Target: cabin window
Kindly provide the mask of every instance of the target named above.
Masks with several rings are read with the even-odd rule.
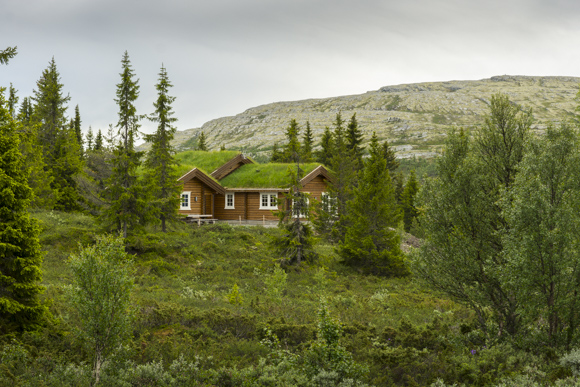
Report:
[[[271,194],[273,193],[261,193],[260,196],[260,205],[259,209],[278,209],[277,204],[277,193]]]
[[[226,193],[225,198],[225,209],[233,209],[235,208],[234,205],[235,204],[234,199],[235,201],[234,193]]]
[[[181,197],[181,202],[180,209],[183,210],[189,210],[191,209],[190,204],[190,196],[191,192],[182,192]]]
[[[333,196],[326,192],[321,193],[321,202],[322,210],[327,213],[334,215],[338,215],[338,211],[337,198]]]
[[[293,198],[292,203],[292,215],[295,219],[297,216],[301,218],[305,218],[307,213],[307,210],[309,206],[309,202],[308,193],[302,193],[306,196],[304,197],[305,201],[305,208],[299,210],[297,209],[296,208],[295,200]],[[299,212],[299,213],[296,212],[300,211]]]

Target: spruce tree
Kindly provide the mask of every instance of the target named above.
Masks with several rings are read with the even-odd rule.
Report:
[[[116,101],[119,107],[117,128],[120,141],[113,150],[112,173],[107,182],[107,188],[105,192],[105,197],[109,202],[109,207],[102,212],[101,220],[110,227],[119,230],[125,239],[129,231],[142,224],[146,215],[145,206],[146,200],[145,193],[138,184],[137,169],[139,167],[141,154],[135,150],[135,144],[138,134],[140,116],[137,115],[135,104],[139,94],[138,80],[134,79],[134,73],[126,50],[122,59],[121,83],[117,84]]]
[[[100,151],[104,150],[104,142],[102,133],[101,129],[99,129],[95,138],[93,149],[95,151]]]
[[[20,152],[17,131],[17,124],[12,118],[7,108],[3,89],[0,89],[0,187],[1,193],[0,198],[0,328],[4,333],[11,328],[25,329],[31,328],[40,323],[47,308],[38,300],[38,295],[43,292],[43,288],[40,284],[42,256],[39,239],[40,230],[35,221],[29,216],[28,209],[32,196],[32,191],[28,185],[27,178],[27,171]]]
[[[56,196],[55,209],[63,211],[79,211],[83,209],[83,200],[78,191],[77,176],[83,171],[83,162],[81,158],[81,154],[73,128],[65,129],[59,132],[55,145],[55,158],[51,168],[53,178],[52,185]]]
[[[28,125],[30,124],[33,113],[32,105],[29,97],[24,97],[17,117],[20,122],[24,125]]]
[[[283,151],[283,162],[298,162],[300,155],[300,150],[299,133],[300,129],[296,120],[295,119],[291,119],[290,123],[286,130],[286,137],[288,141]]]
[[[407,275],[408,271],[403,262],[403,254],[400,248],[400,238],[396,229],[400,220],[400,213],[394,195],[394,190],[376,134],[373,133],[370,145],[370,157],[365,163],[365,167],[360,173],[358,184],[353,193],[353,199],[349,201],[347,214],[348,222],[344,241],[339,244],[339,253],[347,265],[360,268],[366,272],[378,275],[393,276]]]
[[[32,121],[38,128],[38,141],[42,145],[45,169],[52,177],[51,187],[54,192],[56,209],[67,211],[79,210],[82,199],[78,193],[75,178],[82,170],[82,163],[80,159],[80,151],[75,138],[70,136],[70,132],[65,115],[67,108],[66,103],[70,100],[70,96],[64,96],[62,90],[64,86],[60,82],[60,76],[53,58],[37,83],[37,90],[35,90],[33,99],[35,103]]]
[[[54,207],[55,201],[55,193],[53,189],[53,180],[52,171],[46,165],[43,155],[42,146],[38,138],[38,132],[39,126],[32,121],[33,112],[29,97],[25,97],[22,103],[18,114],[20,141],[20,149],[25,167],[29,171],[28,178],[28,183],[33,192],[33,198],[30,206],[33,208],[41,208],[50,209]]]
[[[175,97],[168,95],[169,89],[172,85],[169,81],[166,70],[162,65],[159,75],[159,80],[156,86],[158,97],[154,104],[155,112],[148,118],[159,125],[155,134],[146,136],[146,141],[151,144],[145,164],[147,168],[147,181],[150,185],[150,193],[154,199],[152,203],[161,222],[162,231],[166,233],[166,222],[176,220],[179,203],[179,195],[181,188],[177,181],[178,177],[176,169],[177,163],[174,157],[175,152],[171,144],[176,130],[172,124],[177,120],[174,116],[171,104],[175,101]]]
[[[358,126],[358,122],[356,118],[356,113],[354,113],[349,121],[347,125],[346,136],[347,149],[351,154],[358,164],[358,169],[362,168],[362,156],[363,152],[362,143],[362,133]]]
[[[67,103],[70,99],[70,96],[64,96],[62,90],[64,86],[60,81],[60,75],[53,57],[47,69],[44,70],[39,81],[37,81],[37,87],[32,98],[35,103],[33,117],[34,122],[39,125],[39,141],[43,147],[43,153],[47,166],[51,168],[55,160],[55,148],[57,139],[60,132],[64,129],[67,121],[65,115],[67,108]]]
[[[283,256],[282,262],[286,264],[299,264],[304,260],[311,262],[316,258],[316,254],[313,249],[315,242],[314,234],[311,225],[304,221],[309,220],[309,216],[308,199],[306,194],[300,191],[301,187],[300,181],[303,176],[303,172],[300,166],[298,158],[296,158],[296,169],[288,168],[288,174],[290,182],[290,190],[286,197],[286,205],[284,210],[278,211],[279,222],[278,226],[283,230],[283,234],[274,239],[274,246]]]
[[[208,151],[207,145],[206,142],[206,137],[204,131],[200,131],[202,132],[200,133],[197,141],[197,150],[202,151]]]
[[[270,161],[271,163],[275,163],[282,162],[283,160],[283,156],[281,151],[279,149],[278,144],[277,142],[273,144]]]
[[[86,152],[89,152],[93,150],[94,135],[93,134],[92,128],[90,125],[86,136]]]
[[[76,105],[75,110],[75,115],[73,123],[74,135],[75,133],[76,140],[82,155],[83,145],[83,139],[81,125],[81,119],[79,111],[79,107],[80,106]]]
[[[316,161],[324,165],[330,166],[330,161],[332,157],[333,153],[333,142],[332,133],[329,128],[330,127],[326,127],[322,136],[320,145],[321,149],[316,152]]]
[[[394,175],[392,179],[394,188],[395,190],[395,197],[398,203],[401,204],[403,191],[404,191],[404,177],[402,173],[403,172],[399,172]]]
[[[416,177],[415,170],[411,170],[410,174],[408,178],[407,182],[401,195],[401,206],[403,213],[404,228],[406,232],[410,232],[413,220],[417,217],[418,211],[415,204],[415,198],[419,189],[419,186]]]
[[[16,106],[18,103],[19,98],[16,94],[18,91],[13,87],[12,83],[10,83],[9,92],[9,96],[7,106],[10,114],[13,119],[16,119],[17,115],[16,110]]]
[[[314,140],[312,130],[309,121],[306,122],[306,127],[305,131],[303,135],[303,143],[301,147],[302,158],[302,162],[309,163],[313,161],[313,156],[312,152],[313,144]]]
[[[339,112],[336,117],[333,136],[332,155],[330,159],[330,166],[333,173],[334,179],[329,188],[329,194],[336,202],[336,206],[338,214],[340,220],[334,226],[335,239],[343,240],[346,229],[348,226],[347,207],[346,203],[352,198],[352,193],[353,189],[357,184],[357,161],[352,154],[348,151],[343,126],[344,123]]]
[[[386,159],[387,165],[387,169],[389,170],[391,177],[395,176],[396,171],[400,165],[396,158],[396,156],[395,152],[389,144],[387,140],[385,140],[382,146],[384,158]]]

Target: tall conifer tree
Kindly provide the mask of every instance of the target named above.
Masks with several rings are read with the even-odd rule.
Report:
[[[338,113],[335,120],[335,126],[333,135],[332,156],[330,160],[330,166],[334,175],[334,180],[330,187],[329,192],[333,201],[336,200],[336,207],[340,220],[335,225],[334,231],[335,235],[335,239],[342,240],[348,226],[347,207],[346,203],[352,198],[352,193],[353,189],[357,184],[357,162],[353,155],[348,151],[341,114]]]
[[[89,152],[92,150],[93,150],[94,135],[91,126],[90,125],[86,136],[86,151]]]
[[[23,123],[22,124],[26,125],[30,124],[31,119],[33,114],[32,105],[29,97],[24,97],[18,114],[18,120]]]
[[[9,92],[8,104],[7,105],[9,112],[12,118],[15,119],[17,115],[16,111],[16,107],[18,103],[19,97],[15,94],[19,91],[13,87],[12,83],[10,83]]]
[[[27,328],[32,327],[39,323],[47,309],[38,301],[38,295],[44,290],[40,285],[42,256],[40,248],[39,237],[40,231],[35,221],[29,216],[28,209],[32,195],[32,191],[28,185],[27,178],[27,171],[20,152],[17,131],[17,124],[11,116],[6,106],[6,101],[3,94],[4,90],[0,88],[0,189],[2,193],[0,199],[0,330],[7,330],[11,328]]]
[[[330,166],[330,161],[332,157],[332,152],[333,144],[332,133],[329,128],[330,127],[325,127],[324,133],[321,138],[321,144],[320,142],[321,149],[316,152],[316,160],[323,165]]]
[[[307,121],[305,131],[303,135],[303,143],[301,148],[302,156],[302,162],[308,163],[313,161],[312,149],[314,140],[312,130],[309,121]]]
[[[156,86],[158,97],[154,104],[155,112],[150,116],[150,120],[158,124],[155,134],[146,136],[146,141],[152,144],[145,164],[148,169],[147,180],[151,185],[150,193],[152,194],[154,207],[161,222],[162,231],[166,233],[166,221],[176,220],[179,203],[179,194],[181,189],[177,182],[178,177],[176,169],[177,162],[174,158],[175,151],[171,145],[176,129],[172,124],[178,120],[174,116],[171,104],[175,101],[175,97],[168,95],[169,89],[172,85],[169,81],[166,69],[162,66],[159,75],[159,80]]]
[[[295,119],[291,119],[290,123],[286,130],[286,137],[288,141],[284,149],[283,154],[283,162],[297,162],[300,157],[300,151],[299,132],[300,130],[297,122]]]
[[[197,147],[199,151],[207,151],[206,137],[204,131],[200,131],[202,132],[200,133],[197,141]]]
[[[35,90],[33,99],[35,103],[32,120],[38,129],[38,140],[43,150],[45,169],[52,177],[51,187],[54,192],[55,201],[54,205],[56,209],[67,211],[79,210],[81,198],[77,191],[75,176],[82,171],[82,163],[80,159],[80,152],[74,137],[70,137],[70,131],[67,126],[67,121],[65,114],[70,96],[63,96],[63,85],[60,81],[60,76],[53,57],[48,68],[44,70]]]
[[[358,184],[353,193],[353,199],[348,202],[348,224],[344,241],[339,244],[339,252],[346,264],[360,268],[369,273],[390,276],[399,276],[407,274],[407,270],[403,262],[403,254],[400,248],[400,238],[396,229],[400,220],[400,213],[394,195],[394,191],[383,154],[375,133],[373,133],[370,146],[370,157],[365,163],[365,167],[360,173]]]
[[[358,164],[358,169],[362,168],[362,156],[363,152],[362,143],[362,133],[358,126],[358,122],[356,118],[356,113],[354,113],[350,119],[347,125],[346,136],[347,149],[351,154]]]
[[[120,140],[113,152],[113,166],[112,173],[107,182],[106,197],[111,205],[102,213],[102,220],[108,225],[121,231],[124,238],[128,235],[129,230],[139,226],[143,219],[146,199],[142,190],[138,183],[137,170],[140,164],[140,153],[135,150],[135,142],[139,134],[138,130],[140,126],[139,122],[140,118],[137,114],[135,103],[139,95],[138,81],[135,76],[126,50],[122,59],[121,83],[117,84],[116,101],[119,107],[117,129]]]
[[[63,85],[60,81],[60,75],[53,57],[47,69],[44,70],[39,81],[37,81],[37,87],[32,98],[35,103],[33,117],[34,121],[39,125],[39,140],[43,147],[43,154],[49,169],[53,164],[55,160],[55,149],[58,136],[65,126],[67,121],[65,115],[67,108],[67,104],[71,96],[64,96],[63,91]]]
[[[382,145],[383,153],[385,160],[386,158],[387,165],[387,169],[389,170],[391,177],[395,176],[396,171],[400,165],[396,158],[396,153],[393,149],[389,144],[387,140],[385,140]]]
[[[73,123],[74,133],[76,137],[77,143],[81,152],[81,156],[82,155],[83,145],[83,139],[81,125],[81,119],[78,105],[76,105],[75,110],[75,115]]]
[[[418,211],[416,207],[415,200],[419,187],[416,177],[415,170],[411,170],[409,177],[401,195],[401,206],[403,213],[404,228],[406,232],[410,232],[413,220],[417,217]]]

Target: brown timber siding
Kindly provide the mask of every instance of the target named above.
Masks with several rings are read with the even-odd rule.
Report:
[[[182,191],[190,191],[190,206],[191,210],[179,210],[179,214],[204,214],[204,194],[211,194],[215,192],[212,189],[198,179],[194,178],[184,183]],[[205,213],[210,214],[212,209],[211,196],[207,196],[208,202],[206,205],[206,209]],[[195,201],[195,197],[197,197],[197,202]]]
[[[278,218],[271,212],[274,211],[269,209],[265,210],[260,210],[260,192],[248,192],[248,214],[247,216],[248,220],[263,220],[265,216],[265,220],[278,220]],[[278,199],[282,198],[284,194],[283,192],[278,192]]]
[[[327,184],[327,180],[321,176],[317,176],[302,188],[302,192],[310,193],[310,200],[314,200],[320,201],[321,196],[322,192],[328,192]]]
[[[238,219],[246,220],[245,209],[245,200],[246,194],[243,192],[234,192],[234,209],[225,209],[225,195],[217,194],[215,200],[215,218],[223,220],[240,220]]]

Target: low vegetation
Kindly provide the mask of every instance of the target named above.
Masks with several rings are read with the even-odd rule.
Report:
[[[135,284],[131,295],[134,317],[131,336],[103,366],[100,385],[194,386],[211,385],[227,386],[264,385],[283,379],[299,385],[325,385],[311,380],[329,380],[332,386],[353,376],[361,383],[372,385],[428,385],[440,379],[449,384],[488,385],[519,373],[538,381],[548,381],[571,374],[570,369],[557,363],[557,354],[544,347],[532,352],[519,350],[517,344],[487,337],[478,328],[473,315],[467,309],[426,289],[413,278],[389,279],[361,274],[341,264],[332,246],[324,243],[316,245],[319,260],[283,272],[268,245],[279,230],[259,227],[233,227],[222,224],[201,227],[177,224],[167,234],[151,230],[128,241],[127,248],[134,262]],[[72,305],[66,301],[66,289],[72,283],[73,271],[68,261],[71,254],[78,255],[81,247],[95,243],[100,232],[92,217],[58,212],[39,212],[34,214],[42,226],[41,243],[44,247],[44,301],[49,303],[52,317],[47,326],[33,332],[2,337],[0,379],[17,386],[36,385],[60,386],[87,385],[91,374],[90,353],[74,332],[80,323]],[[344,360],[331,366],[323,361],[330,352]],[[336,370],[337,364],[344,364],[346,368]]]

